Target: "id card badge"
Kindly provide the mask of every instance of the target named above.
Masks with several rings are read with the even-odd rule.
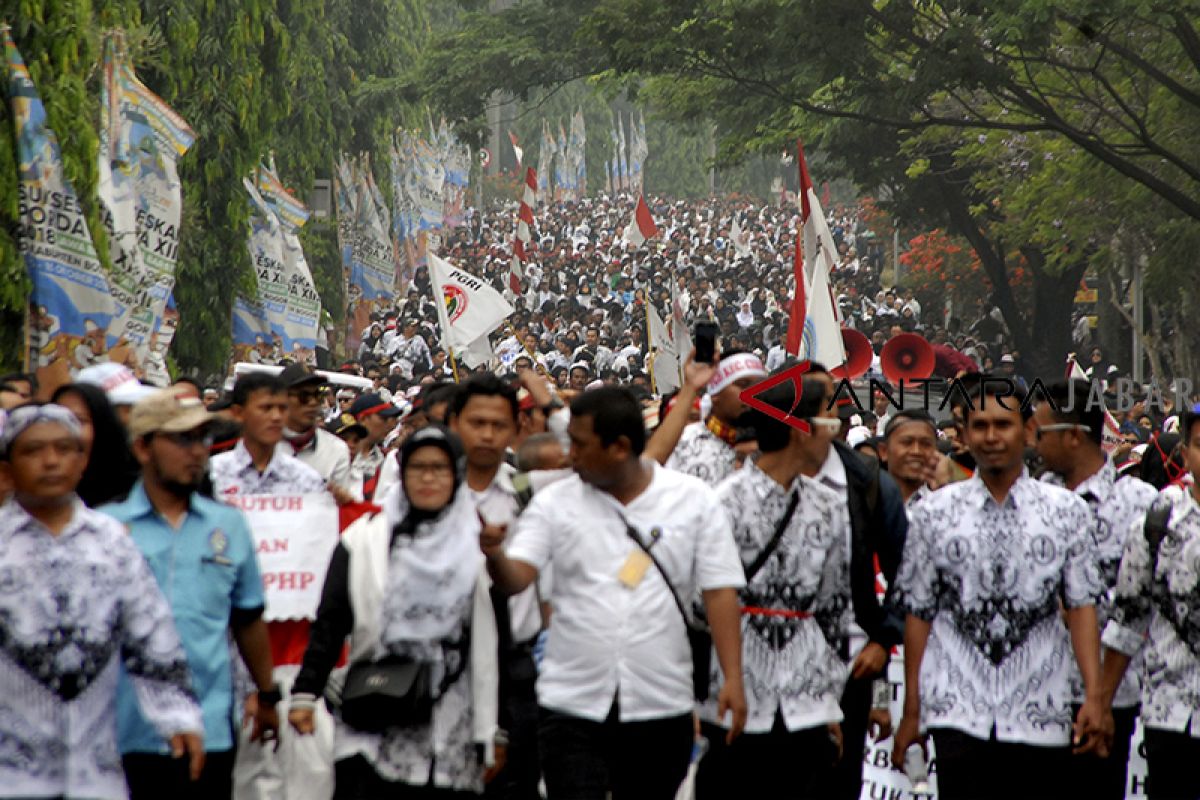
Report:
[[[629,589],[635,589],[643,579],[647,571],[653,562],[649,555],[643,550],[639,548],[632,551],[618,573],[618,580]]]

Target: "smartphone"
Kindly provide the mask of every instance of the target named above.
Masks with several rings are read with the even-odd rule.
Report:
[[[716,353],[716,342],[719,332],[719,328],[715,323],[707,321],[700,321],[696,323],[694,331],[695,363],[701,363],[710,364],[714,362]]]

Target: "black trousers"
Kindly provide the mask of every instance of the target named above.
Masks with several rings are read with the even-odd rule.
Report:
[[[508,733],[509,740],[504,767],[485,790],[485,797],[494,800],[540,800],[539,785],[541,775],[538,753],[538,709],[532,680],[526,690],[517,686],[504,700],[505,711],[504,726]]]
[[[873,678],[859,679],[850,678],[839,703],[843,713],[842,729],[844,752],[842,759],[830,770],[823,771],[819,796],[833,800],[859,800],[861,793],[863,763],[867,751],[866,736],[872,699]]]
[[[187,756],[177,758],[167,755],[148,753],[131,753],[123,756],[122,761],[126,779],[132,800],[226,800],[232,796],[232,778],[235,750],[206,752],[204,768],[198,781],[191,781],[189,774],[189,760]]]
[[[335,782],[334,800],[436,800],[440,798],[474,798],[476,794],[429,786],[421,787],[386,780],[379,775],[371,764],[361,754],[334,762]]]
[[[983,740],[954,729],[930,728],[935,748],[938,800],[1010,800],[1029,797],[1062,798],[1087,796],[1076,791],[1069,781],[1070,747],[1046,747],[997,741],[994,732],[989,740]]]
[[[836,745],[832,742],[825,725],[789,732],[781,715],[777,712],[772,731],[759,734],[743,734],[730,745],[725,743],[726,731],[718,726],[703,723],[702,732],[709,742],[709,751],[700,762],[696,783],[697,800],[726,800],[739,797],[770,798],[774,800],[823,800],[822,779],[833,770],[836,757]]]
[[[1144,728],[1144,742],[1148,772],[1146,789],[1149,800],[1194,800],[1200,797],[1200,771],[1196,768],[1200,757],[1200,740],[1194,739],[1188,731],[1182,733],[1152,728]]]
[[[1101,759],[1094,754],[1070,756],[1070,784],[1080,797],[1098,800],[1125,800],[1127,793],[1127,770],[1132,738],[1138,715],[1138,708],[1113,708],[1115,728],[1109,756]],[[1077,717],[1080,705],[1072,705],[1072,719]]]
[[[611,794],[612,800],[672,800],[687,771],[694,740],[693,718],[691,714],[638,722],[620,722],[615,702],[605,722],[595,722],[544,708],[540,708],[539,743],[543,773],[549,800],[603,800]]]

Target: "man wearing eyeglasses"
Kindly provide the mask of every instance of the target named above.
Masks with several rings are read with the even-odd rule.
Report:
[[[118,733],[125,771],[132,797],[230,798],[234,755],[235,704],[227,630],[231,633],[259,691],[252,738],[273,739],[278,727],[275,704],[279,697],[272,678],[272,658],[263,611],[263,588],[250,533],[240,511],[202,496],[196,491],[206,473],[211,435],[208,427],[213,417],[196,397],[184,397],[181,386],[157,392],[134,406],[129,420],[133,451],[142,468],[142,477],[125,501],[107,506],[101,510],[124,524],[150,567],[171,608],[203,715],[206,758],[199,780],[189,780],[186,766],[171,756],[163,740],[139,709],[133,684],[123,674],[118,695]]]
[[[285,452],[316,470],[326,482],[340,504],[361,500],[361,490],[350,478],[351,456],[348,446],[338,437],[324,430],[320,424],[323,408],[323,399],[328,388],[326,379],[307,365],[296,363],[285,368],[280,375],[280,380],[287,388],[288,406],[283,433]]]
[[[1115,466],[1100,445],[1106,413],[1100,404],[1085,404],[1089,387],[1086,380],[1059,381],[1047,387],[1045,399],[1037,404],[1033,418],[1037,450],[1048,470],[1041,480],[1069,489],[1086,501],[1095,519],[1093,534],[1098,551],[1101,571],[1106,590],[1096,608],[1101,631],[1111,617],[1120,561],[1133,523],[1144,515],[1157,494],[1153,487],[1134,477],[1119,477]],[[1076,757],[1071,760],[1072,787],[1080,796],[1098,798],[1124,798],[1129,751],[1140,702],[1141,658],[1116,689],[1112,704],[1115,728],[1108,758]],[[1072,664],[1071,697],[1076,714],[1084,699],[1082,678]]]

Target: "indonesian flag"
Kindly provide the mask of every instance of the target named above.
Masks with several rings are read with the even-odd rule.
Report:
[[[1116,420],[1105,406],[1104,410],[1105,416],[1104,429],[1102,433],[1102,449],[1107,453],[1114,451],[1121,443],[1120,429]],[[1067,370],[1066,379],[1088,381],[1087,375],[1072,353],[1067,356]],[[1087,403],[1089,398],[1074,397],[1074,403]],[[1103,397],[1099,400],[1103,405]]]
[[[513,253],[508,279],[509,287],[517,296],[522,292],[520,280],[524,277],[523,265],[527,260],[526,249],[532,240],[533,213],[532,208],[536,204],[537,184],[536,170],[530,166],[526,171],[522,198],[519,209],[516,233],[514,238]]]
[[[650,210],[642,195],[639,195],[632,219],[624,232],[624,240],[637,247],[649,239],[657,235],[658,230]]]
[[[523,149],[518,144],[518,140],[515,134],[509,130],[508,135],[519,167],[523,162]]]
[[[835,245],[807,168],[802,146],[799,142],[797,146],[800,181],[801,222],[798,232],[793,264],[796,290],[790,316],[786,351],[805,359],[818,362],[830,370],[845,363],[838,311],[833,297],[830,277],[834,266]]]

